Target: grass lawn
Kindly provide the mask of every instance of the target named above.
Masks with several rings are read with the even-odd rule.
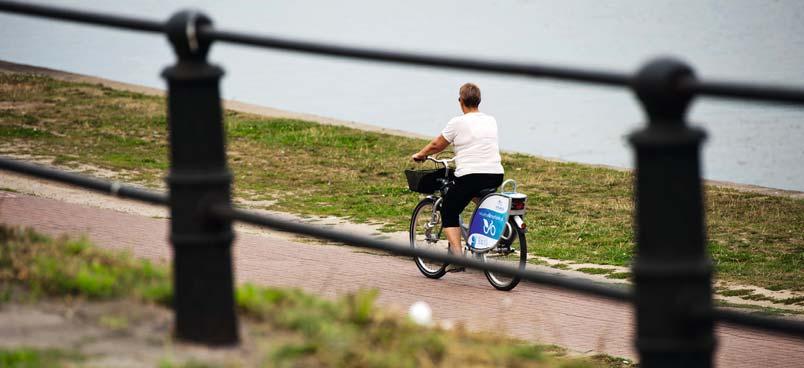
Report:
[[[235,175],[234,196],[244,199],[273,201],[270,209],[310,215],[334,215],[355,221],[381,224],[385,230],[405,230],[419,195],[408,191],[402,171],[411,165],[408,160],[426,141],[288,119],[273,119],[229,111],[225,115],[230,166]],[[161,186],[168,164],[164,99],[87,84],[70,83],[35,75],[0,74],[0,151],[5,154],[23,154],[53,158],[55,164],[79,168],[82,163],[118,172],[120,177],[154,187]],[[628,266],[635,246],[632,230],[632,173],[569,163],[550,162],[524,154],[503,154],[506,177],[517,179],[519,190],[529,195],[527,219],[529,225],[528,242],[532,254],[569,261]],[[777,289],[804,290],[804,200],[762,195],[707,185],[705,193],[709,248],[720,279]]]
[[[560,347],[537,345],[493,334],[470,332],[461,327],[448,330],[417,325],[403,316],[378,308],[375,304],[377,292],[369,290],[347,295],[335,300],[324,299],[295,289],[268,288],[245,284],[236,289],[237,309],[249,335],[246,339],[257,348],[256,355],[261,366],[350,367],[438,367],[473,366],[538,367],[633,367],[633,362],[601,355],[587,358],[570,358]],[[132,258],[125,253],[99,249],[83,240],[47,238],[30,230],[0,225],[0,303],[34,303],[43,299],[64,299],[79,307],[82,303],[126,298],[132,303],[154,303],[169,306],[172,296],[169,271],[166,266]],[[63,349],[0,348],[0,367],[49,367],[80,363],[86,356],[79,348]],[[131,327],[126,315],[111,315],[89,322],[121,334]],[[214,367],[201,363],[175,364],[165,361],[160,366],[171,367]],[[150,340],[158,341],[155,335]]]

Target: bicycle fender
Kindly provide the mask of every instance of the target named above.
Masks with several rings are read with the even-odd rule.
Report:
[[[527,232],[526,227],[526,226],[522,217],[523,216],[515,215],[517,216],[512,216],[514,220],[514,222],[517,228],[524,233],[525,232]]]

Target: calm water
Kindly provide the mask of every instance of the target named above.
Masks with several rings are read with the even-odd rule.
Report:
[[[126,1],[80,0],[40,1],[35,2],[71,6],[165,19],[176,9],[190,6],[204,9],[220,27],[348,44],[479,57],[594,67],[619,71],[633,71],[650,58],[661,55],[677,55],[694,66],[700,77],[804,86],[804,2],[797,0],[761,1],[611,1],[571,1],[558,4],[546,1],[407,1],[403,2],[357,1],[208,1],[154,0]],[[433,135],[437,134],[448,119],[458,113],[457,87],[465,81],[475,81],[483,91],[482,109],[499,119],[503,149],[590,163],[630,167],[633,159],[624,137],[644,120],[632,94],[623,90],[472,73],[390,65],[284,53],[217,44],[210,57],[228,71],[223,86],[225,98]],[[707,130],[710,137],[703,150],[704,173],[707,178],[804,191],[804,109],[699,98],[691,110],[690,120]],[[163,37],[0,14],[0,59],[60,69],[161,88],[160,70],[174,59]]]

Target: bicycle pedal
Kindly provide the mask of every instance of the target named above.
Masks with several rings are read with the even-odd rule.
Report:
[[[461,266],[459,267],[451,267],[446,270],[446,272],[450,273],[465,272],[466,270],[466,268]]]

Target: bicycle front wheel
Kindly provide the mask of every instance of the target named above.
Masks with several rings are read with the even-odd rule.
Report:
[[[440,213],[434,208],[435,202],[432,198],[425,198],[417,205],[412,214],[409,232],[411,247],[415,249],[423,249],[434,251],[447,253],[448,249],[448,243],[442,231],[442,226]],[[427,259],[419,257],[413,257],[418,268],[426,277],[435,279],[440,278],[446,273],[447,264],[442,262]]]
[[[524,270],[527,260],[527,247],[525,233],[521,231],[511,218],[506,227],[506,231],[498,246],[490,251],[483,254],[482,259],[486,262],[497,262],[516,267],[520,270]],[[519,277],[484,271],[488,280],[497,290],[508,291],[517,286],[520,281]]]

